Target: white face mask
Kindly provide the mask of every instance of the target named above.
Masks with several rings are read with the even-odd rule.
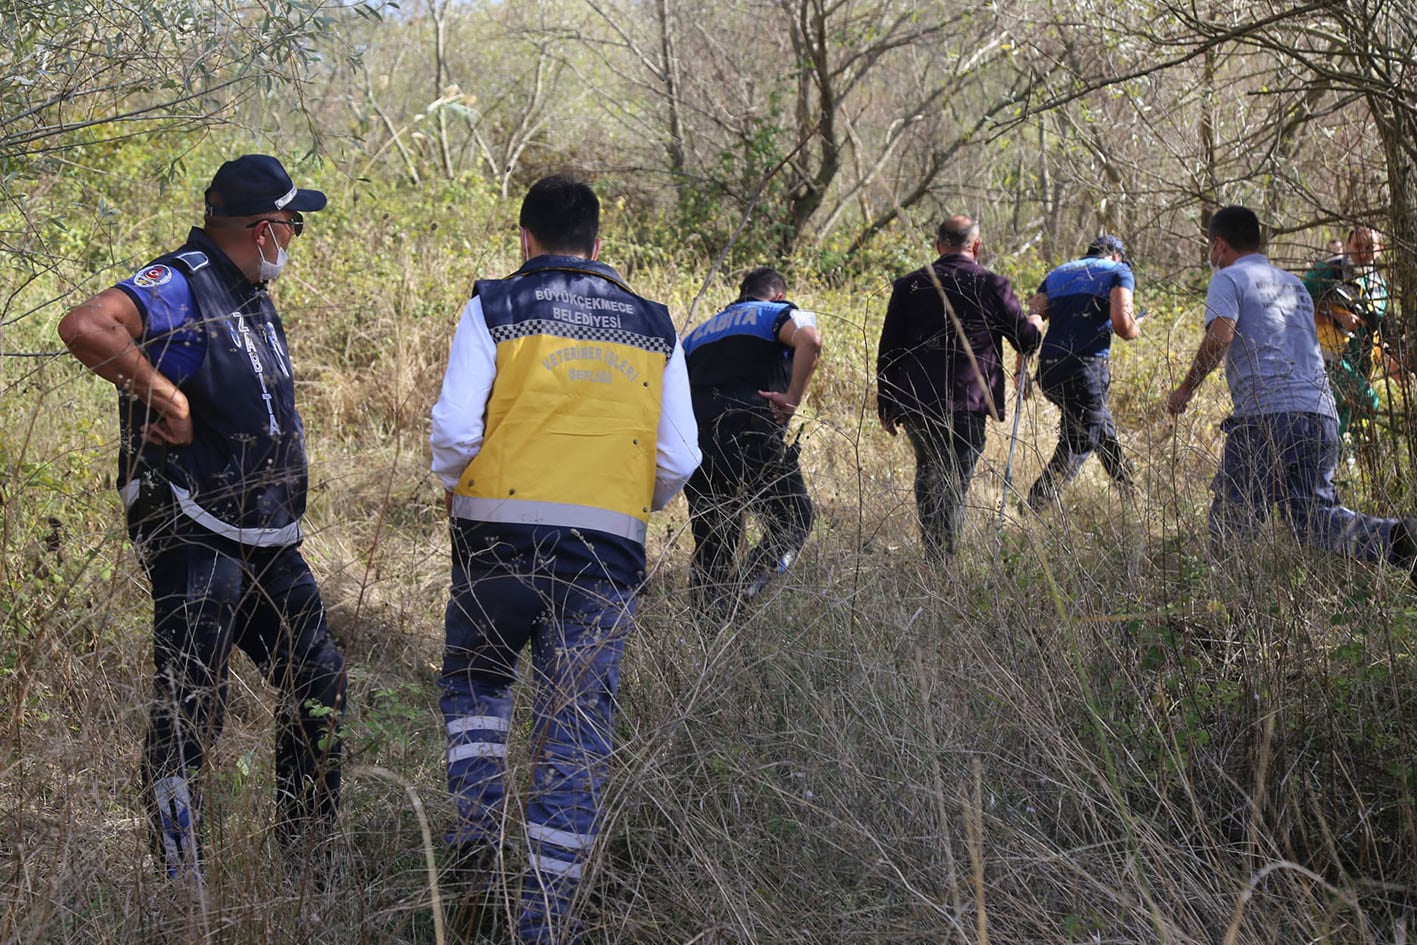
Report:
[[[1221,268],[1216,260],[1216,243],[1210,242],[1208,249],[1208,264],[1211,272],[1216,274]]]
[[[276,241],[273,227],[272,225],[271,233],[277,249],[276,258],[273,262],[266,259],[263,250],[257,247],[261,257],[260,270],[260,282],[268,282],[277,279],[281,273],[289,258],[287,250]]]

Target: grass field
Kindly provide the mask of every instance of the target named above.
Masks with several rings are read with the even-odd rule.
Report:
[[[944,570],[925,565],[916,537],[908,444],[885,436],[874,419],[873,356],[890,273],[843,279],[795,278],[791,298],[820,312],[828,351],[801,416],[803,460],[820,519],[799,564],[760,601],[725,622],[706,622],[687,601],[687,514],[681,498],[651,522],[651,572],[625,666],[613,787],[586,907],[595,943],[696,943],[1383,943],[1404,941],[1415,887],[1413,595],[1405,575],[1306,553],[1275,528],[1228,561],[1206,558],[1204,517],[1227,397],[1215,376],[1178,424],[1165,416],[1162,399],[1188,363],[1199,333],[1196,297],[1178,286],[1140,288],[1151,311],[1140,341],[1117,350],[1112,405],[1141,484],[1130,498],[1114,491],[1094,462],[1064,494],[1064,508],[1037,517],[1000,498],[1010,425],[996,423],[971,491],[965,550]],[[112,392],[66,357],[6,357],[1,364],[4,475],[0,578],[0,943],[437,942],[428,859],[447,819],[436,687],[447,579],[447,542],[439,488],[427,470],[427,420],[458,309],[473,277],[515,268],[508,207],[467,197],[468,211],[443,227],[400,213],[318,216],[276,292],[292,341],[312,457],[312,504],[306,548],[351,668],[345,836],[349,880],[328,895],[278,868],[270,836],[272,694],[244,656],[234,664],[230,718],[209,775],[212,881],[204,903],[177,896],[154,876],[137,803],[136,776],[150,666],[149,597],[124,536],[112,480],[116,431]],[[114,271],[89,279],[105,260],[78,256],[13,299],[0,336],[5,351],[39,353],[58,347],[53,327],[67,306],[180,237],[187,221],[172,212],[110,244]],[[684,319],[706,270],[615,239],[610,218],[604,257]],[[1012,483],[1025,490],[1052,450],[1057,414],[1039,398],[1025,403]],[[1345,493],[1372,510],[1409,503],[1396,475],[1350,481]],[[718,284],[697,304],[697,321],[732,297]]]

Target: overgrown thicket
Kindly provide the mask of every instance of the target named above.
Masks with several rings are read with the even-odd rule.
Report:
[[[293,4],[231,9],[233,20],[296,51],[237,96],[204,95],[190,133],[110,120],[161,98],[153,85],[92,116],[143,135],[114,142],[53,110],[47,132],[19,142],[19,111],[97,80],[2,49],[5,276],[0,334],[0,942],[435,942],[441,934],[427,862],[447,817],[436,692],[448,555],[438,488],[426,471],[426,423],[457,312],[473,279],[514,269],[516,200],[528,177],[567,166],[591,175],[606,198],[604,257],[687,325],[727,302],[743,265],[770,260],[791,271],[794,300],[820,312],[828,353],[798,424],[819,523],[799,565],[760,602],[722,622],[703,621],[685,594],[688,539],[682,501],[651,523],[652,571],[625,667],[616,772],[588,910],[596,942],[1384,942],[1404,940],[1417,874],[1414,840],[1414,595],[1404,575],[1303,552],[1277,527],[1230,560],[1206,557],[1203,520],[1226,401],[1217,377],[1178,423],[1161,406],[1199,337],[1198,225],[1216,200],[1253,201],[1276,225],[1277,255],[1296,267],[1355,218],[1395,221],[1399,202],[1371,134],[1382,69],[1400,73],[1404,34],[1362,47],[1374,69],[1332,73],[1351,58],[1327,9],[1226,11],[1154,4],[1126,31],[1084,4],[1005,4],[946,23],[943,11],[802,2],[767,6],[636,4],[409,5],[378,20]],[[350,879],[332,895],[282,871],[271,847],[271,692],[243,657],[234,666],[230,719],[210,773],[213,885],[204,907],[177,901],[152,874],[135,789],[149,663],[148,600],[111,487],[116,432],[111,391],[55,351],[54,326],[66,308],[172,244],[198,215],[201,189],[222,157],[254,148],[280,154],[297,177],[329,192],[276,289],[291,338],[312,455],[309,556],[352,668],[345,843]],[[997,424],[971,493],[966,551],[944,572],[924,566],[915,534],[909,450],[875,425],[871,365],[891,277],[927,259],[929,227],[944,208],[978,211],[995,265],[1026,291],[1100,225],[1136,246],[1144,337],[1117,350],[1112,403],[1141,483],[1124,497],[1092,466],[1065,494],[1066,512],[1035,516],[1000,496],[1009,427]],[[1384,434],[1361,448],[1343,494],[1363,509],[1412,510],[1409,455]],[[1026,401],[1012,482],[1031,483],[1053,446],[1055,411]],[[81,8],[53,3],[48,20],[8,6],[3,29],[78,51]],[[1389,24],[1402,8],[1345,4],[1343,15]],[[1400,233],[1389,258],[1412,260]],[[220,77],[241,67],[200,59]]]

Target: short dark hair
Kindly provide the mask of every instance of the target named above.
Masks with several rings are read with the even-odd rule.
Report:
[[[1248,208],[1236,204],[1219,208],[1212,217],[1208,229],[1209,238],[1223,238],[1235,251],[1246,252],[1258,251],[1262,244],[1262,237],[1260,223],[1255,213]]]
[[[979,235],[979,227],[977,221],[965,215],[956,215],[950,217],[940,224],[937,231],[937,239],[943,245],[958,248],[964,247]]]
[[[760,267],[752,270],[745,275],[740,285],[740,299],[768,300],[779,294],[785,294],[787,289],[786,279],[776,270],[769,267]]]
[[[599,228],[599,201],[589,184],[568,175],[552,175],[539,180],[528,190],[520,210],[519,225],[527,230],[547,252],[589,256],[593,251]]]
[[[1111,234],[1104,234],[1097,237],[1090,242],[1084,254],[1087,257],[1104,257],[1118,254],[1125,262],[1126,258],[1125,244],[1120,238]]]

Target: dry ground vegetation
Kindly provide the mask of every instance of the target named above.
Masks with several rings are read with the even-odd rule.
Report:
[[[829,349],[797,428],[820,519],[801,561],[760,600],[722,623],[702,620],[685,595],[688,540],[683,500],[653,518],[650,573],[624,671],[614,778],[585,908],[596,943],[920,943],[965,942],[1366,943],[1402,941],[1414,885],[1412,596],[1404,575],[1310,555],[1271,529],[1231,559],[1206,559],[1203,522],[1226,397],[1217,376],[1178,424],[1160,406],[1199,338],[1196,288],[1152,285],[1142,340],[1117,351],[1113,403],[1140,485],[1123,497],[1092,463],[1058,509],[1037,517],[1000,498],[1010,425],[996,424],[971,492],[966,548],[946,569],[927,567],[916,543],[908,446],[883,435],[873,418],[872,364],[890,273],[824,280],[795,263],[793,298],[820,312]],[[427,418],[458,309],[473,277],[513,268],[512,208],[474,194],[444,195],[460,216],[378,213],[350,191],[316,219],[277,290],[298,365],[314,475],[307,550],[351,666],[344,883],[328,895],[280,869],[269,839],[273,695],[244,656],[234,661],[229,721],[208,777],[211,885],[204,903],[174,896],[147,857],[135,782],[149,663],[148,601],[110,489],[116,434],[111,391],[67,358],[3,358],[3,648],[0,652],[0,943],[260,942],[427,943],[444,939],[428,868],[447,818],[436,688],[448,562],[438,487],[426,471]],[[105,253],[35,287],[34,298],[72,301],[125,275],[191,219],[177,200],[168,210],[110,238]],[[617,239],[612,210],[604,256],[684,320],[709,265]],[[1056,412],[1041,399],[1024,404],[1012,481],[1026,489],[1052,449]],[[52,351],[63,301],[8,321],[5,351]],[[1369,508],[1391,504],[1372,478],[1350,480],[1347,493]],[[732,297],[720,282],[697,303],[696,321]],[[1013,272],[1030,287],[1041,269]]]

